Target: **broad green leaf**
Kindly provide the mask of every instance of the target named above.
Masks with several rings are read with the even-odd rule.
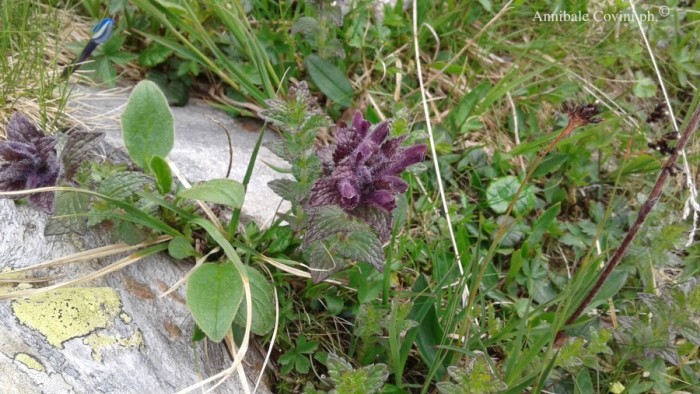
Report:
[[[64,169],[64,175],[66,179],[72,180],[83,162],[93,152],[95,147],[104,137],[104,133],[82,132],[78,131],[66,135],[66,141],[60,152],[60,159]]]
[[[145,80],[140,82],[134,89],[128,101],[122,116],[122,122],[123,136],[126,148],[134,162],[142,168],[147,169],[153,156],[167,157],[174,144],[174,124],[173,117],[164,95],[154,82]]]
[[[276,194],[295,205],[298,205],[306,196],[310,190],[306,187],[298,182],[290,179],[276,179],[268,182],[268,185]]]
[[[569,159],[569,155],[565,154],[551,154],[546,157],[533,173],[532,178],[538,178],[543,177],[549,173],[556,170],[564,163]]]
[[[628,275],[628,271],[619,268],[612,271],[601,287],[599,292],[595,295],[593,299],[586,308],[587,311],[600,304],[605,302],[610,298],[611,298],[620,291],[626,282]]]
[[[196,251],[189,241],[183,236],[178,236],[169,241],[168,246],[168,251],[170,256],[176,259],[181,260],[193,256],[198,255]]]
[[[456,107],[450,113],[449,118],[456,131],[461,133],[480,128],[483,126],[475,114],[475,109],[480,101],[485,97],[492,87],[489,83],[482,83],[470,92],[462,97]]]
[[[371,231],[353,231],[341,236],[336,247],[337,253],[344,257],[352,260],[370,263],[378,271],[383,272],[385,259],[381,243],[376,235]]]
[[[296,21],[292,27],[291,34],[301,33],[306,35],[317,32],[320,28],[319,23],[316,19],[311,17],[303,16]]]
[[[145,184],[148,182],[149,178],[142,173],[138,172],[120,172],[112,174],[103,180],[99,185],[96,192],[115,199],[123,200],[128,198],[137,192],[143,190]]]
[[[492,182],[487,189],[486,193],[487,201],[491,209],[497,213],[502,214],[506,212],[509,205],[513,199],[517,190],[520,186],[520,181],[514,176],[506,176],[497,179]],[[535,197],[531,187],[527,186],[522,191],[514,207],[515,214],[522,214],[534,207]]]
[[[183,190],[178,193],[179,197],[186,198],[224,205],[234,208],[240,208],[243,204],[245,194],[245,190],[242,184],[236,181],[229,179],[215,179],[193,186],[192,188]]]
[[[419,275],[411,291],[417,295],[414,299],[414,304],[409,314],[409,318],[417,322],[418,326],[411,329],[406,333],[400,352],[400,361],[402,366],[405,365],[414,343],[423,361],[428,365],[436,365],[439,376],[443,374],[445,369],[442,363],[438,363],[438,347],[441,343],[444,333],[438,316],[436,307],[437,301],[431,294],[428,281],[424,275]]]
[[[156,66],[166,61],[171,54],[174,53],[172,49],[162,45],[156,44],[152,44],[147,48],[143,49],[140,53],[139,58],[139,63],[144,66],[151,68]]]
[[[55,198],[55,213],[46,224],[44,232],[45,235],[58,235],[65,234],[71,231],[83,235],[87,229],[87,218],[85,215],[88,210],[90,200],[88,195],[80,193],[70,192],[57,192]]]
[[[218,342],[222,340],[230,329],[234,318],[244,297],[244,293],[242,281],[233,264],[229,262],[222,264],[207,263],[201,266],[192,273],[188,280],[186,295],[188,306],[196,323],[207,335],[212,341]]]
[[[304,247],[304,257],[308,264],[311,277],[314,283],[318,283],[334,273],[344,268],[345,262],[343,258],[333,254],[335,245],[337,241],[337,236],[332,236],[322,241],[315,241]]]
[[[633,92],[635,96],[642,98],[651,98],[656,96],[657,89],[656,84],[652,79],[646,76],[640,75],[642,74],[637,74],[638,79],[633,87]]]
[[[368,226],[364,223],[352,218],[338,206],[325,206],[317,208],[308,209],[309,221],[308,231],[305,237],[305,242],[310,243],[317,240],[323,239],[340,232],[350,232],[367,230]]]
[[[528,243],[533,246],[540,242],[541,238],[545,234],[556,218],[560,210],[561,204],[557,203],[542,214],[538,220],[533,224],[532,229],[528,238]]]
[[[348,107],[352,105],[353,91],[352,87],[346,75],[334,65],[316,55],[312,54],[305,59],[305,64],[309,75],[311,79],[325,95],[335,102],[344,107]]]
[[[167,162],[161,157],[156,155],[157,156],[153,156],[150,162],[150,169],[156,179],[156,186],[159,192],[163,195],[169,193],[172,187],[172,182],[173,180],[171,171]]]
[[[274,291],[267,279],[258,271],[247,266],[247,272],[251,289],[253,310],[251,331],[256,334],[261,336],[266,334],[272,330],[275,324]],[[245,326],[246,320],[246,313],[245,308],[239,308],[234,320],[235,323],[241,326]]]
[[[111,231],[114,242],[123,242],[129,245],[135,245],[141,243],[148,237],[148,233],[131,222],[123,220],[115,220],[115,223],[112,227]]]
[[[592,393],[596,391],[588,369],[586,368],[581,368],[579,372],[576,376],[574,382],[575,383],[574,390],[574,394],[581,394]]]
[[[334,294],[326,293],[324,297],[326,307],[329,313],[334,316],[340,314],[343,310],[345,305],[343,298],[339,296]]]

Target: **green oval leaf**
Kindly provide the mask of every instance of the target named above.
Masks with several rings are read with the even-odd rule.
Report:
[[[193,199],[213,203],[226,205],[235,208],[240,208],[244,202],[245,190],[243,185],[236,181],[228,179],[215,179],[193,186],[192,188],[183,190],[178,193],[178,197]]]
[[[122,126],[124,142],[128,152],[134,162],[142,168],[147,169],[153,156],[167,157],[174,144],[174,124],[173,117],[164,95],[155,83],[146,80],[140,82],[134,89],[128,101],[122,116]]]
[[[266,278],[258,271],[250,267],[247,267],[248,276],[251,289],[252,301],[252,316],[251,331],[256,334],[261,336],[266,334],[273,329],[275,322],[274,295],[272,287]],[[246,319],[246,312],[245,308],[239,308],[234,320],[236,324],[245,327]]]
[[[309,75],[311,79],[325,95],[335,102],[345,107],[352,106],[353,90],[351,84],[344,73],[334,65],[314,54],[311,54],[305,60],[305,64]]]
[[[150,167],[151,171],[156,178],[156,185],[159,192],[164,195],[170,192],[172,185],[172,174],[168,164],[162,157],[158,156],[153,156],[150,162]]]
[[[218,342],[222,340],[230,329],[234,318],[244,297],[243,285],[240,276],[231,262],[223,264],[216,264],[210,263],[204,264],[194,271],[188,280],[186,295],[188,306],[196,323],[207,336],[213,341]]]
[[[486,193],[487,201],[491,209],[497,213],[502,214],[506,212],[509,205],[513,199],[520,185],[520,181],[514,176],[506,176],[494,180],[487,189]],[[531,187],[527,186],[523,190],[514,206],[514,213],[519,214],[524,213],[533,207],[535,203],[535,197]]]
[[[179,236],[173,238],[168,244],[168,251],[170,256],[176,259],[181,260],[192,256],[196,256],[197,252],[187,239],[183,236]]]

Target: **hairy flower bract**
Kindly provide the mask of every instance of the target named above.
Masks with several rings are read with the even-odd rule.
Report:
[[[389,138],[390,123],[385,121],[372,128],[370,123],[363,118],[359,110],[355,114],[351,125],[341,125],[337,131],[336,142],[331,146],[319,149],[317,153],[323,165],[323,173],[313,186],[307,204],[310,208],[332,205],[340,206],[343,210],[368,222],[379,234],[383,242],[388,239],[391,226],[391,212],[396,206],[396,195],[406,192],[409,185],[399,176],[406,168],[424,160],[427,147],[423,144],[404,147],[400,146],[408,136]]]

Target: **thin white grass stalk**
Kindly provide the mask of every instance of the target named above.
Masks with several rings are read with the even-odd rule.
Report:
[[[519,124],[516,107],[511,95],[509,91],[506,94],[510,105],[513,119],[514,127],[514,136],[516,145],[520,145]],[[526,168],[523,157],[519,155],[518,161],[522,171],[525,172]]]
[[[397,70],[395,78],[397,80],[395,81],[396,87],[394,93],[394,100],[395,102],[399,102],[401,97],[401,90],[403,74],[403,71],[401,59],[397,56],[395,60],[395,65]]]
[[[246,375],[241,363],[236,368],[237,373],[245,394],[250,394],[250,389]],[[233,335],[230,330],[225,337],[225,342],[229,349],[230,353],[234,358],[238,351],[236,344],[233,339]],[[231,377],[230,375],[221,378],[218,382],[211,387],[206,390],[206,393],[212,392],[218,387]]]
[[[460,275],[464,275],[464,270],[461,261],[457,244],[452,227],[449,209],[444,191],[442,178],[436,150],[436,146],[433,134],[423,80],[419,46],[418,40],[417,13],[418,1],[413,2],[413,37],[417,71],[417,75],[419,82],[422,100],[422,107],[423,107],[433,160],[439,193],[441,198],[444,212],[450,237],[456,258]]]
[[[217,248],[212,249],[209,253],[199,259],[197,259],[195,265],[182,277],[171,287],[163,293],[159,295],[159,299],[165,297],[174,291],[185,282],[186,282],[189,277],[198,267],[202,265],[211,254],[219,252],[221,250],[220,247],[215,247]]]
[[[199,200],[195,200],[201,208],[205,213],[209,219],[217,228],[222,234],[226,234],[226,231],[223,227],[219,220],[210,208],[204,202]],[[165,159],[172,172],[178,179],[183,186],[187,189],[191,188],[191,184],[187,180],[180,172],[176,165],[169,159]]]
[[[149,255],[132,254],[109,265],[82,277],[46,287],[29,289],[25,290],[8,293],[0,293],[0,300],[6,299],[10,299],[35,296],[34,295],[47,292],[67,286],[71,286],[94,280],[113,272],[124,268],[129,265],[142,259]]]
[[[281,270],[296,276],[309,279],[311,276],[309,272],[308,272],[291,267],[290,266],[277,261],[269,257],[263,255],[259,255],[260,259],[272,265]],[[325,282],[337,285],[344,286],[344,283],[336,280],[330,279],[326,279],[322,282]]]
[[[686,177],[686,184],[690,192],[690,196],[686,200],[683,212],[683,219],[687,218],[690,212],[691,206],[693,211],[693,225],[685,246],[687,247],[691,245],[698,229],[698,221],[700,218],[700,204],[697,203],[698,192],[694,184],[685,149],[682,149],[680,153],[683,161],[683,166]],[[645,45],[653,65],[655,73],[662,91],[674,129],[680,138],[680,132],[674,112],[660,71],[657,64],[654,54],[642,25],[635,6],[633,0],[628,0],[631,7]]]
[[[258,388],[260,384],[266,368],[268,364],[277,338],[279,326],[279,318],[280,316],[278,295],[276,286],[272,286],[273,290],[275,305],[275,321],[269,347],[265,357],[264,361],[257,379],[256,378],[255,386],[252,393],[256,393]],[[267,267],[261,264],[261,268],[266,272],[269,277],[272,282],[273,280],[272,274]]]
[[[247,318],[244,336],[241,347],[235,356],[231,366],[212,376],[200,382],[190,386],[176,393],[177,394],[183,394],[195,391],[196,390],[202,388],[209,383],[219,379],[228,379],[237,369],[241,364],[244,357],[247,352],[249,345],[252,320],[252,301],[250,295],[250,285],[247,277],[245,277],[244,284],[244,290],[246,290],[246,306]],[[222,383],[221,382],[217,382],[215,387]]]
[[[0,273],[0,277],[6,275],[48,267],[55,267],[76,262],[91,260],[143,248],[170,240],[174,237],[167,235],[162,235],[152,241],[147,241],[133,245],[129,245],[122,243],[105,246],[81,252],[71,255],[43,262],[38,264]]]
[[[434,54],[432,60],[436,61],[439,54],[441,41],[439,36],[432,26],[426,23],[422,24],[431,32],[436,42],[436,44]]]
[[[386,117],[381,110],[381,109],[373,97],[371,93],[372,92],[367,92],[366,96],[368,100],[379,116],[381,120],[382,121],[386,120]]]
[[[0,278],[0,283],[40,283],[53,281],[61,278],[65,275],[51,275],[53,276],[37,277],[11,278]]]

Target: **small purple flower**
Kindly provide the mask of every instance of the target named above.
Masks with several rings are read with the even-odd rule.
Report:
[[[407,167],[423,161],[427,147],[423,144],[406,147],[401,147],[407,136],[403,136],[387,139],[390,129],[390,123],[385,121],[370,130],[371,124],[363,118],[359,110],[355,115],[351,126],[343,125],[338,129],[335,142],[332,146],[319,149],[318,155],[323,165],[323,174],[312,188],[307,205],[309,207],[318,207],[328,205],[338,205],[348,213],[361,218],[368,222],[380,235],[383,242],[388,239],[391,226],[391,212],[396,206],[395,196],[407,191],[409,185],[399,176]]]
[[[45,136],[43,132],[34,126],[31,121],[19,113],[15,113],[6,128],[7,140],[0,142],[0,191],[16,191],[51,186],[55,185],[59,175],[60,167],[55,147],[57,140],[52,136]],[[54,209],[54,193],[36,193],[29,196],[30,202],[47,213],[52,213]]]

